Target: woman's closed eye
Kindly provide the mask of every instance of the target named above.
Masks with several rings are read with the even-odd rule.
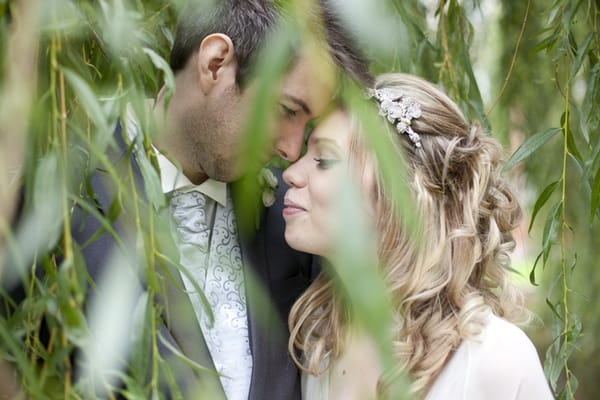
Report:
[[[317,163],[317,167],[320,169],[328,169],[332,167],[336,164],[340,162],[342,160],[335,159],[331,159],[315,157],[312,159]]]

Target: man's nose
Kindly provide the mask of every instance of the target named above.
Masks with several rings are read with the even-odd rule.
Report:
[[[292,162],[297,160],[300,156],[304,139],[304,128],[299,126],[294,128],[289,127],[282,132],[276,144],[276,151],[279,156],[287,161]]]

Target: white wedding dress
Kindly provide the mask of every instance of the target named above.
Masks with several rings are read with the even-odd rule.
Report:
[[[480,335],[471,340],[467,340],[462,343],[446,365],[426,396],[425,400],[547,400],[554,399],[544,375],[537,352],[531,341],[520,328],[490,313],[485,317],[486,324]],[[355,399],[359,400],[374,399],[375,383],[380,372],[375,368],[369,368],[370,360],[376,360],[375,348],[363,337],[350,334],[347,352],[335,361],[327,372],[319,376],[304,374],[302,380],[302,400],[320,400]],[[364,360],[366,364],[361,367],[352,367],[353,363],[361,364]]]

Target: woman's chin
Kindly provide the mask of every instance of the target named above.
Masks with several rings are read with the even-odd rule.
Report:
[[[290,247],[295,250],[299,251],[306,252],[305,247],[303,244],[303,241],[298,239],[297,235],[290,233],[288,229],[286,229],[285,234],[285,240]]]
[[[306,253],[322,256],[324,255],[324,247],[322,242],[320,242],[314,238],[304,235],[291,232],[287,228],[285,231],[285,239],[287,243],[292,249]]]

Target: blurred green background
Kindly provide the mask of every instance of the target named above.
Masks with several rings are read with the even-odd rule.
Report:
[[[558,399],[592,399],[600,390],[600,349],[593,334],[600,331],[600,306],[593,296],[600,287],[598,268],[600,183],[600,0],[527,0],[519,1],[477,0],[337,0],[338,9],[372,59],[374,72],[403,71],[417,74],[441,85],[471,119],[478,119],[505,145],[508,158],[514,153],[508,172],[527,213],[522,227],[515,233],[519,245],[514,258],[514,268],[523,276],[519,280],[539,318],[527,331],[535,342]],[[68,221],[70,196],[78,192],[72,177],[80,170],[77,153],[102,154],[117,120],[123,115],[127,102],[140,106],[145,98],[154,96],[170,74],[167,63],[177,11],[185,1],[133,0],[0,0],[0,250],[2,254],[15,238],[11,225],[19,185],[37,189],[28,202],[37,206],[37,231],[44,234],[31,234],[30,254],[39,257],[56,243],[63,243],[68,254],[68,234],[61,229],[61,222]],[[22,389],[32,398],[81,398],[82,393],[71,385],[70,368],[62,358],[77,345],[78,332],[86,326],[80,319],[82,298],[77,280],[77,267],[47,265],[60,272],[43,281],[34,293],[45,293],[46,299],[68,282],[68,299],[53,310],[32,298],[29,308],[10,321],[0,319],[0,357],[18,365]],[[57,341],[52,349],[42,350],[29,333],[47,313],[55,313]],[[0,367],[0,398],[5,376],[10,375],[5,364]],[[278,1],[297,13],[299,1]],[[145,398],[143,388],[132,398]]]

